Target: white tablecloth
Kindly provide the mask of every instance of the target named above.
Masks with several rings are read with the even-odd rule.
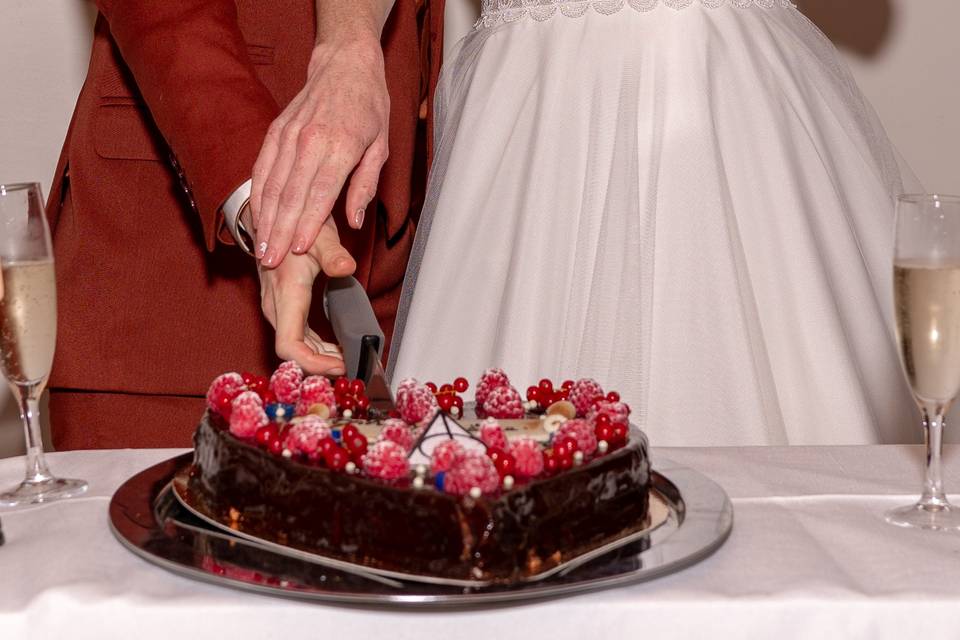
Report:
[[[416,612],[342,607],[267,597],[200,583],[168,573],[130,554],[114,539],[107,526],[109,495],[128,477],[180,450],[125,450],[52,454],[49,461],[57,474],[90,480],[89,495],[72,501],[0,513],[7,542],[0,550],[0,638],[277,638],[324,637],[348,639],[459,638],[589,638],[596,640],[649,637],[748,638],[960,638],[960,534],[907,531],[884,524],[882,511],[913,499],[920,484],[922,452],[917,446],[661,449],[654,453],[703,472],[725,487],[735,506],[734,530],[728,542],[711,558],[680,573],[646,583],[546,602],[481,610]],[[946,451],[945,475],[948,489],[960,489],[960,446]],[[0,459],[0,486],[20,481],[22,458]]]

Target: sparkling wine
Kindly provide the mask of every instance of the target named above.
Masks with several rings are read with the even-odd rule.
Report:
[[[903,363],[909,383],[918,399],[925,402],[948,403],[960,392],[960,263],[935,266],[897,263],[894,275],[897,331]]]
[[[2,267],[4,291],[0,311],[0,365],[6,378],[12,382],[22,384],[43,383],[51,370],[56,340],[56,300],[54,264],[52,260],[5,262]]]

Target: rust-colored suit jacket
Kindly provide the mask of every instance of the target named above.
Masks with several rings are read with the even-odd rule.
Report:
[[[268,125],[303,86],[315,35],[315,0],[98,0],[99,12],[89,70],[72,119],[47,207],[54,240],[59,297],[57,354],[50,382],[52,435],[57,448],[186,446],[203,408],[202,395],[215,375],[232,369],[267,373],[275,365],[272,330],[262,317],[254,261],[231,243],[218,208],[232,191],[248,179]],[[342,240],[358,261],[357,277],[367,289],[386,335],[390,335],[423,187],[430,136],[427,123],[418,117],[425,99],[430,114],[442,43],[442,0],[397,0],[383,34],[387,81],[391,97],[390,156],[381,176],[375,214],[359,232],[348,229],[338,206]],[[315,303],[310,324],[331,337],[319,306]]]

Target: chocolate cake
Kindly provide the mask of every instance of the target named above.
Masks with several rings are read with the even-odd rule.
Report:
[[[424,385],[402,384],[397,399],[401,417],[357,419],[351,410],[332,410],[342,403],[329,395],[323,406],[268,401],[254,422],[257,430],[235,426],[256,413],[235,399],[229,418],[220,409],[226,404],[214,397],[195,434],[195,456],[188,484],[190,505],[217,521],[272,542],[385,571],[455,580],[502,583],[525,579],[646,526],[650,472],[646,438],[637,429],[624,430],[616,400],[593,401],[590,421],[568,406],[560,407],[573,415],[537,415],[537,404],[528,399],[521,414],[510,408],[511,417],[484,416],[484,406],[495,409],[509,405],[500,400],[480,404],[478,419],[466,419],[456,402],[443,402],[423,415]],[[611,441],[595,438],[610,433]]]

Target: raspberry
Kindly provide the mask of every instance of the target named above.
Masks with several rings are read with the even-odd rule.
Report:
[[[595,399],[604,396],[604,392],[602,388],[595,380],[588,378],[583,378],[575,382],[569,390],[569,400],[575,407],[577,411],[577,416],[584,417],[589,413]]]
[[[477,407],[483,408],[487,398],[491,391],[496,388],[510,385],[509,379],[503,370],[496,368],[491,368],[484,372],[477,384],[475,398]]]
[[[322,376],[308,376],[301,383],[295,414],[301,416],[308,414],[312,406],[316,404],[325,404],[330,410],[330,415],[335,415],[337,405],[333,386],[327,378]]]
[[[247,389],[242,377],[239,373],[232,372],[222,374],[213,380],[206,395],[207,406],[212,410],[219,413],[221,409],[228,400],[235,398],[238,394]]]
[[[269,383],[269,388],[276,396],[279,402],[284,403],[295,404],[299,400],[300,392],[300,386],[303,379],[302,372],[299,368],[288,367],[284,369],[278,369],[271,377]]]
[[[502,428],[496,420],[492,418],[488,418],[480,427],[480,437],[484,444],[489,448],[498,448],[506,451],[508,447],[506,437]]]
[[[574,419],[566,421],[560,425],[557,435],[561,437],[567,436],[571,437],[577,442],[578,448],[586,457],[593,454],[597,447],[597,438],[594,431],[594,427],[584,419]]]
[[[388,440],[383,440],[375,444],[362,458],[362,465],[365,472],[371,477],[383,479],[395,479],[407,476],[409,472],[409,463],[402,447],[396,443]]]
[[[435,396],[426,386],[417,384],[414,380],[412,385],[408,383],[410,379],[403,381],[398,389],[396,400],[396,405],[402,419],[409,424],[415,424],[431,420],[438,410],[438,406]]]
[[[457,440],[452,439],[443,442],[433,449],[431,457],[431,472],[435,474],[448,471],[465,455],[465,449]]]
[[[486,415],[501,419],[524,418],[524,410],[520,394],[517,390],[509,386],[502,386],[494,389],[489,392],[483,405],[483,409]]]
[[[542,449],[538,442],[529,438],[525,438],[517,440],[513,443],[509,451],[515,460],[515,467],[517,475],[524,477],[531,478],[540,474],[543,470],[544,464]]]
[[[294,361],[290,360],[291,361],[285,361],[278,366],[277,371],[283,371],[292,370],[298,374],[300,378],[303,378],[303,372],[300,366]]]
[[[599,415],[607,415],[611,425],[618,424],[629,426],[629,419],[630,409],[624,402],[612,402],[604,400],[593,406],[587,415],[588,421],[596,427],[596,420]]]
[[[397,390],[397,395],[421,386],[417,380],[413,378],[404,378],[399,384]]]
[[[254,437],[258,429],[267,425],[269,421],[265,412],[259,395],[252,391],[244,391],[235,397],[231,404],[231,411],[229,427],[231,433],[241,439],[250,439]]]
[[[284,447],[295,453],[302,453],[311,458],[317,457],[319,444],[323,439],[331,437],[331,430],[328,422],[316,416],[307,416],[290,427],[286,432]]]
[[[446,474],[444,480],[444,491],[456,495],[468,495],[473,488],[479,488],[482,494],[488,494],[496,492],[500,483],[500,476],[492,460],[484,454],[477,451],[467,451]]]
[[[403,420],[390,418],[384,421],[382,427],[378,440],[388,440],[396,443],[403,448],[405,452],[409,452],[415,441],[414,431]]]

